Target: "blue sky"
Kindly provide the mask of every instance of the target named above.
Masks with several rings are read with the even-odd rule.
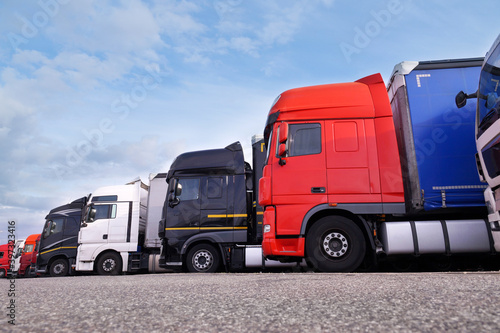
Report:
[[[259,0],[172,1],[168,0],[130,1],[108,0],[49,0],[31,1],[3,0],[0,5],[0,243],[6,243],[8,221],[15,219],[17,239],[41,232],[45,217],[49,210],[85,195],[102,186],[123,184],[139,176],[146,182],[150,173],[166,172],[174,158],[182,152],[223,147],[235,141],[243,143],[248,161],[251,135],[262,133],[268,110],[276,96],[286,89],[309,85],[353,81],[379,71],[387,83],[394,66],[401,61],[412,60],[420,61],[484,56],[500,30],[495,1],[437,1]]]

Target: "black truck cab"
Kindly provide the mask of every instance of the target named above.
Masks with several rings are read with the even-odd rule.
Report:
[[[222,265],[227,269],[244,267],[245,246],[260,246],[262,239],[262,224],[258,224],[256,199],[254,194],[255,182],[258,182],[250,165],[244,161],[243,150],[239,141],[224,148],[184,153],[178,156],[172,164],[166,179],[169,184],[161,221],[159,225],[159,236],[163,239],[160,260],[160,267],[169,268],[181,268],[193,272],[216,272]],[[259,146],[260,141],[253,146]]]

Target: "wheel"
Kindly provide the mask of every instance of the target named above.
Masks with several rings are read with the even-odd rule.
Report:
[[[446,256],[442,255],[444,256],[437,256],[429,259],[429,264],[430,270],[438,272],[452,271],[455,270],[456,263],[455,262],[455,258],[451,256]]]
[[[49,270],[50,276],[55,277],[65,276],[68,274],[69,270],[69,265],[67,260],[62,258],[55,260],[50,266]]]
[[[415,272],[419,270],[419,266],[417,262],[411,258],[403,258],[390,262],[390,266],[392,269],[392,271],[399,272]]]
[[[113,252],[109,252],[101,256],[97,262],[96,270],[99,275],[118,275],[121,271],[122,265],[121,256]]]
[[[307,259],[315,269],[325,272],[350,272],[359,267],[364,258],[366,250],[366,246],[365,239],[360,229],[353,221],[341,216],[320,218],[311,228],[306,237],[306,255]]]
[[[207,244],[198,244],[191,249],[188,253],[186,261],[186,267],[189,272],[204,273],[212,273],[217,271],[219,267],[220,263],[220,257],[219,253],[216,248],[211,245]]]
[[[29,266],[27,267],[26,268],[24,272],[23,277],[27,278],[30,277],[30,268]]]
[[[6,271],[4,269],[0,269],[0,278],[6,277]]]

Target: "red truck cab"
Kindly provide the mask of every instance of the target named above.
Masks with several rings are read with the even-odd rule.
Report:
[[[23,276],[27,277],[30,276],[31,265],[33,262],[36,263],[36,256],[37,252],[35,251],[37,243],[40,239],[41,234],[34,234],[29,236],[26,240],[24,247],[23,252],[20,259],[20,267],[17,273],[18,276]]]
[[[332,84],[292,89],[281,94],[273,104],[269,113],[264,134],[267,145],[267,158],[259,184],[259,204],[265,208],[264,223],[263,253],[266,258],[290,261],[305,257],[318,269],[324,271],[347,271],[357,268],[365,256],[367,246],[376,247],[369,235],[369,224],[361,218],[362,214],[392,214],[405,212],[404,194],[401,167],[391,108],[385,86],[380,73],[349,83]]]
[[[9,244],[2,244],[4,245],[0,245],[0,279],[1,277],[5,277],[7,276],[7,272],[10,266],[10,261],[11,263],[9,256],[9,248],[11,252],[13,248],[13,245]]]

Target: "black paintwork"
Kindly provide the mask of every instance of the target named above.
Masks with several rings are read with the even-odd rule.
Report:
[[[162,239],[163,249],[160,258],[160,267],[170,267],[167,263],[181,263],[190,246],[200,242],[208,242],[218,245],[223,255],[224,264],[232,264],[228,249],[238,244],[260,244],[262,240],[261,224],[257,224],[256,209],[252,206],[256,199],[258,177],[256,180],[250,165],[244,161],[243,151],[240,143],[236,142],[223,149],[208,150],[185,153],[178,156],[172,164],[167,177],[169,187],[159,228],[159,235]],[[254,154],[260,155],[253,160],[260,174],[266,153],[261,147],[262,140],[254,144]],[[177,197],[173,188],[177,182],[183,186],[182,192],[189,190],[189,200],[183,199],[182,194]],[[192,184],[199,184],[198,195],[192,195]]]
[[[52,209],[46,217],[46,221],[42,233],[39,246],[39,253],[36,264],[38,273],[48,273],[51,263],[58,258],[66,258],[70,265],[76,261],[78,236],[83,210],[87,202],[88,197],[82,197],[68,204]],[[54,221],[63,224],[52,232],[46,230]]]

